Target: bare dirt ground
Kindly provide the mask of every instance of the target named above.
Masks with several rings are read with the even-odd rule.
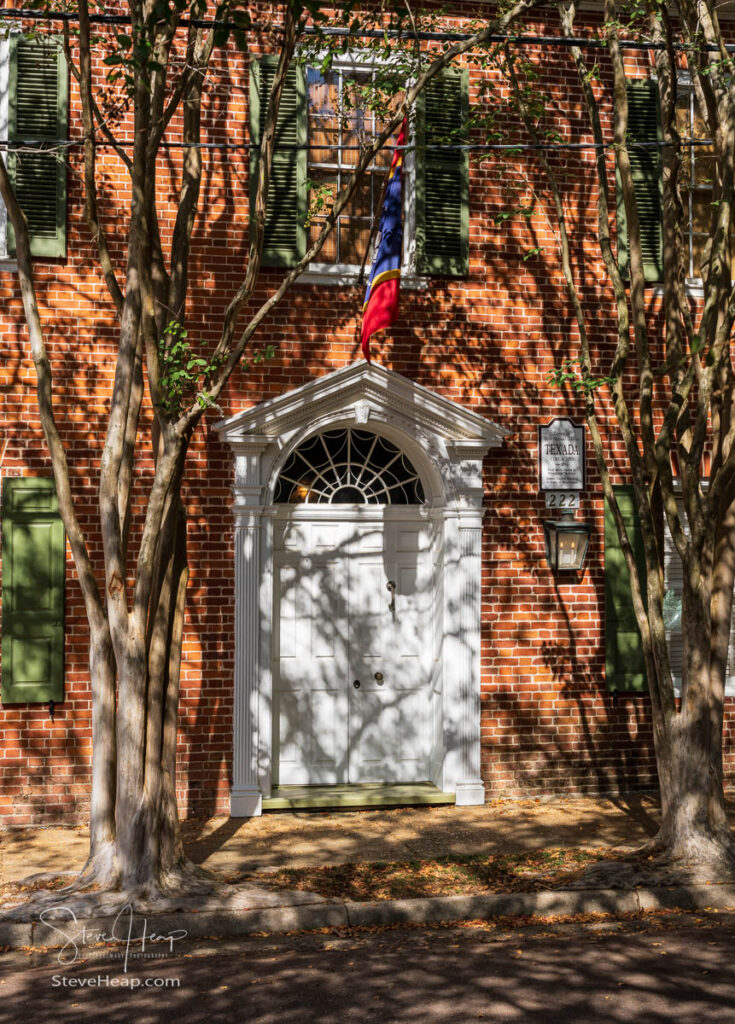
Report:
[[[658,821],[657,798],[647,794],[616,798],[588,797],[492,801],[481,807],[456,808],[451,806],[362,811],[271,814],[255,819],[215,818],[183,821],[182,828],[187,856],[206,869],[225,876],[275,868],[314,867],[327,864],[421,860],[450,855],[521,853],[544,847],[567,848],[636,847],[655,834]],[[86,826],[26,827],[0,830],[0,885],[19,881],[41,874],[76,873],[86,860],[88,837]]]

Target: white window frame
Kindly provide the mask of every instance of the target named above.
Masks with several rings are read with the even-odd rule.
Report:
[[[691,129],[693,96],[694,92],[690,74],[686,72],[679,72],[677,83],[677,96],[685,92],[690,100],[690,122],[689,129]],[[702,278],[698,277],[686,276],[685,281],[686,293],[693,298],[703,298],[704,290]],[[691,192],[687,217],[688,270],[693,273],[693,253],[691,241],[692,217]],[[664,289],[663,284],[658,283],[652,289],[652,293],[657,296],[663,295]],[[657,76],[653,75],[651,80],[658,81]]]
[[[415,197],[415,150],[411,148],[404,152],[403,177],[403,253],[401,269],[401,286],[420,291],[428,287],[428,279],[424,276],[417,276],[415,269],[415,230],[416,220]],[[359,282],[360,265],[328,263],[313,261],[295,283],[353,286]],[[332,68],[341,72],[385,66],[387,62],[379,60],[367,52],[349,51],[333,60]],[[370,271],[371,253],[365,263],[363,281],[366,288]],[[312,63],[308,63],[306,67],[315,67],[322,55],[316,53]],[[413,123],[410,119],[409,141],[413,140],[414,134]],[[307,83],[307,121],[309,96]]]
[[[702,298],[704,294],[703,279],[699,276],[694,276],[692,235],[693,231],[693,208],[692,204],[693,188],[696,187],[693,180],[689,183],[687,221],[688,269],[689,276],[685,280],[686,291],[692,298]],[[689,100],[689,123],[686,137],[691,138],[691,132],[693,128],[694,110],[694,91],[690,74],[686,72],[679,72],[677,87],[677,97],[685,93]],[[689,148],[692,154],[696,151],[696,147],[683,147]],[[692,169],[692,179],[694,174],[694,160],[691,165]]]

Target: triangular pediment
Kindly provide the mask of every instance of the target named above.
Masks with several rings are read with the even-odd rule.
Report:
[[[231,443],[254,436],[271,440],[329,418],[369,424],[371,416],[382,420],[396,418],[404,423],[413,421],[417,426],[438,436],[451,445],[484,448],[499,447],[508,431],[477,413],[394,371],[373,363],[359,361],[313,380],[276,398],[263,402],[216,423],[214,427],[224,441]]]

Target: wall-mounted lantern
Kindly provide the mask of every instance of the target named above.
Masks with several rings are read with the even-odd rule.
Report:
[[[562,513],[563,518],[557,521],[543,520],[546,555],[547,561],[553,572],[564,570],[579,570],[583,566],[589,544],[589,540],[592,528],[591,524],[574,519],[574,510]]]
[[[586,489],[585,428],[566,417],[557,417],[538,429],[539,486],[546,499],[546,508],[560,511],[561,520],[543,520],[546,556],[549,565],[553,572],[564,570],[578,570],[582,568],[589,544],[592,525],[575,519],[575,509],[579,507],[581,493]]]

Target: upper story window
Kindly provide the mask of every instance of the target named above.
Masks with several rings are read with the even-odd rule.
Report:
[[[676,113],[677,129],[681,137],[692,141],[682,149],[682,191],[688,214],[686,230],[689,260],[688,277],[699,279],[702,275],[702,262],[713,213],[714,185],[717,172],[717,164],[713,146],[697,144],[698,140],[708,139],[709,135],[707,128],[697,109],[694,90],[684,84],[678,95]]]
[[[309,142],[307,165],[310,207],[333,198],[346,183],[360,156],[359,148],[366,145],[384,127],[365,99],[374,84],[374,72],[358,65],[336,67],[325,75],[315,68],[307,68],[307,135]],[[362,266],[370,241],[372,227],[378,215],[383,182],[391,161],[391,151],[386,147],[378,155],[365,174],[352,201],[339,217],[336,225],[319,255],[317,266],[336,266],[357,270]],[[319,211],[309,217],[307,245],[311,245],[323,227],[324,215]],[[411,195],[413,183],[409,174],[403,173],[404,205],[410,208],[407,198]]]
[[[28,220],[32,256],[51,258],[66,254],[66,151],[59,144],[67,139],[68,107],[68,79],[66,61],[62,47],[54,41],[40,38],[27,39],[16,33],[0,41],[0,137],[17,141],[19,145],[3,154],[17,198]],[[6,259],[14,254],[14,238],[4,205],[0,200],[0,259]]]
[[[640,224],[642,258],[646,280],[651,282],[663,281],[663,264],[661,150],[649,144],[662,140],[658,85],[655,80],[641,79],[627,82],[629,143],[645,143],[649,146],[630,145],[629,154]],[[676,127],[683,142],[680,186],[686,214],[684,229],[687,252],[687,274],[690,284],[698,286],[702,276],[702,259],[709,234],[713,212],[714,186],[717,170],[713,147],[699,143],[709,134],[698,111],[694,91],[684,78],[679,84],[676,111]],[[627,227],[621,192],[618,187],[618,252],[621,271],[627,274],[628,262]]]
[[[381,126],[363,99],[375,70],[367,63],[352,60],[336,63],[326,76],[315,69],[296,64],[289,69],[279,111],[262,260],[264,267],[290,267],[296,264],[319,233],[333,196],[344,184],[358,160],[359,152],[347,147],[369,143]],[[442,143],[461,145],[463,134],[456,129],[468,124],[468,73],[454,69],[434,80],[419,100],[413,117],[416,154],[408,152],[404,162],[404,269],[421,275],[466,276],[469,263],[469,164],[467,150],[431,148]],[[379,214],[381,190],[393,155],[390,143],[368,169],[365,178],[310,270],[356,275],[366,255],[372,225]],[[264,124],[266,103],[276,69],[276,58],[267,56],[251,63],[250,98],[251,163],[250,174],[252,202],[257,181],[259,146]],[[319,193],[326,198],[326,208],[314,209],[314,199]]]

